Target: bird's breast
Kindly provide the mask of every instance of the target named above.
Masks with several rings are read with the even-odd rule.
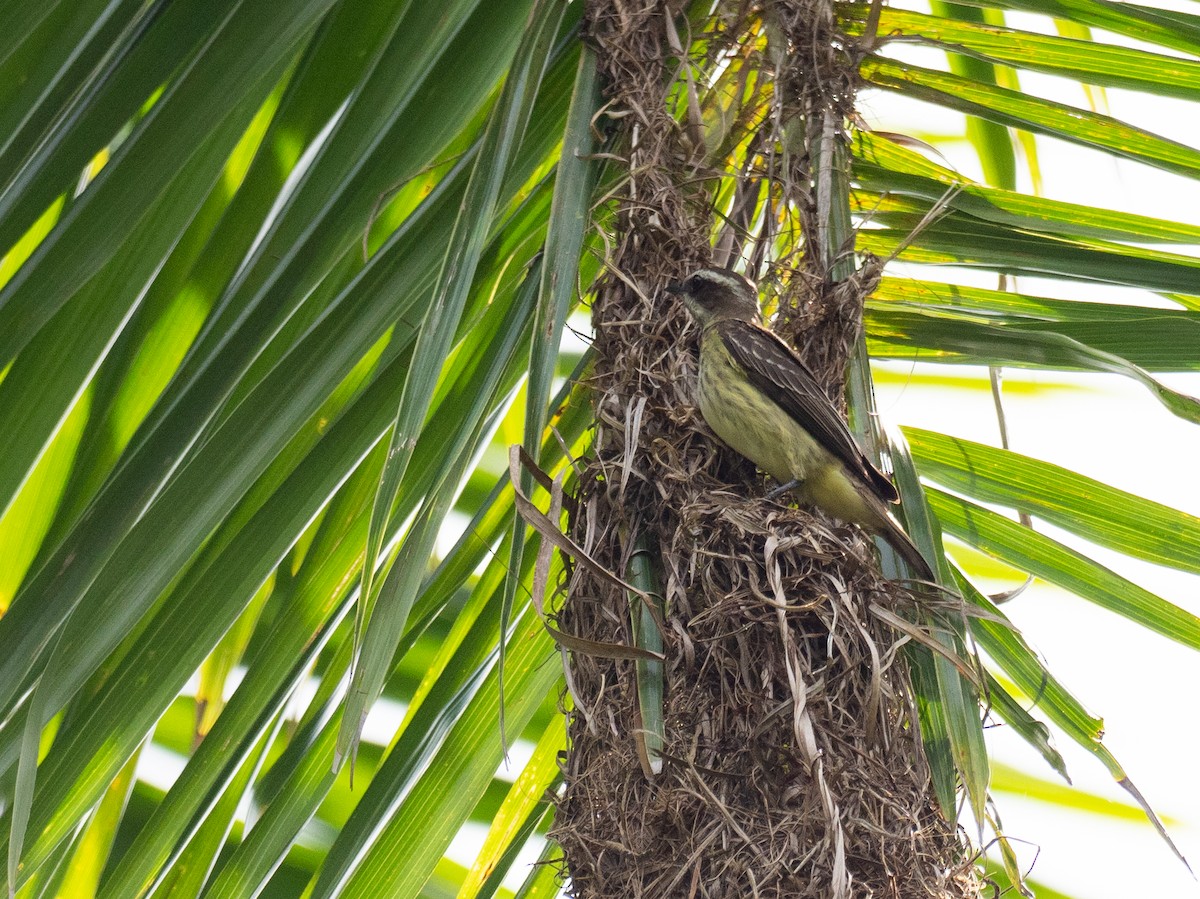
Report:
[[[786,411],[754,386],[717,338],[704,341],[697,390],[697,402],[706,423],[721,440],[781,482],[797,479],[807,480],[834,460]]]

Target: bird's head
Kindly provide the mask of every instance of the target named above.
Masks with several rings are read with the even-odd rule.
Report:
[[[757,292],[754,284],[745,277],[729,269],[715,268],[705,268],[697,271],[681,282],[672,284],[666,288],[667,292],[680,296],[690,313],[702,327],[716,321],[732,319],[758,322],[760,315]]]

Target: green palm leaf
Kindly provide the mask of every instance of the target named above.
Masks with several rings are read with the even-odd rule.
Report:
[[[506,447],[521,442],[543,470],[566,477],[591,448],[589,370],[562,335],[588,326],[573,315],[613,256],[613,192],[625,189],[602,70],[577,5],[548,0],[231,0],[225,4],[86,0],[9,5],[0,16],[0,677],[0,830],[7,847],[6,889],[15,896],[469,896],[555,894],[553,868],[517,871],[516,852],[551,826],[541,791],[555,782],[563,667],[529,596],[541,543],[515,514]],[[814,163],[832,237],[820,246],[841,279],[853,269],[847,247],[895,261],[865,306],[863,351],[876,361],[1122,375],[1181,426],[1200,421],[1193,376],[1200,368],[1200,223],[1165,204],[1132,212],[1096,195],[1064,199],[1039,148],[1044,137],[1154,169],[1188,188],[1200,173],[1195,143],[1030,89],[1038,74],[1181,105],[1200,97],[1200,16],[1109,0],[1001,0],[920,11],[837,4],[846,47],[872,36],[857,58],[862,88],[935,104],[960,116],[989,183],[976,183],[927,155],[920,122],[818,144]],[[1192,650],[1200,647],[1200,623],[1184,596],[1096,558],[1093,545],[1194,578],[1200,571],[1200,517],[1014,449],[909,425],[892,452],[910,529],[932,558],[949,534],[968,614],[899,622],[929,636],[908,658],[933,791],[948,815],[966,798],[982,823],[1021,779],[989,755],[982,702],[1060,776],[1069,770],[1055,739],[1080,745],[1149,812],[1128,771],[1103,742],[1103,725],[1013,625],[1029,608],[996,604],[979,589],[988,556]],[[772,71],[754,68],[778,49],[775,20],[694,3],[661,37],[676,120],[689,141],[688,178],[703,181],[719,214],[713,239],[769,262],[803,243],[764,172],[767,160],[794,154],[802,136],[771,134]],[[492,825],[475,866],[448,861],[450,842],[476,825]],[[1037,785],[1038,800],[1112,818],[1113,807]],[[503,779],[506,741],[535,754],[516,786]],[[867,355],[854,373],[856,417],[871,410]],[[644,664],[643,701],[661,707],[664,672]],[[671,756],[670,725],[650,713],[654,752]],[[163,757],[181,768],[164,791],[147,772]],[[1041,170],[1054,199],[1017,188]],[[1156,466],[1161,449],[1146,437],[1139,465]]]

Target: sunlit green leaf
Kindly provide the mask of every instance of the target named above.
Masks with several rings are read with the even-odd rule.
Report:
[[[930,69],[874,57],[864,62],[862,72],[868,82],[1000,123],[1052,136],[1159,167],[1189,177],[1200,177],[1200,152],[1186,145],[1129,125],[1111,117]]]
[[[904,429],[923,474],[968,496],[1028,512],[1096,543],[1144,559],[1193,573],[1200,573],[1200,519],[1118,489],[1058,466],[1012,452],[915,428]]]
[[[1200,417],[1187,377],[1200,370],[1200,227],[1155,195],[1130,212],[1104,183],[1082,198],[1057,183],[1045,137],[1154,166],[1164,195],[1200,174],[1200,152],[1105,104],[1105,88],[1186,126],[1200,85],[1200,14],[1104,0],[937,0],[926,13],[863,2],[836,5],[834,19],[837,108],[808,123],[778,116],[809,107],[774,77],[781,62],[822,48],[787,42],[781,8],[694,4],[642,33],[655,68],[636,77],[668,88],[667,110],[621,108],[597,28],[606,6],[546,0],[283,0],[272,4],[191,0],[7,3],[0,35],[0,819],[10,858],[4,879],[17,897],[506,896],[516,854],[544,837],[563,741],[561,656],[528,601],[540,540],[516,517],[506,451],[516,442],[569,487],[612,400],[577,306],[618,282],[645,294],[648,325],[681,312],[653,291],[665,267],[711,255],[759,274],[767,301],[808,274],[790,253],[806,248],[825,266],[811,282],[814,348],[837,327],[856,340],[848,382],[849,418],[904,497],[896,515],[939,572],[940,588],[903,584],[915,603],[870,605],[907,640],[890,671],[926,757],[909,759],[951,822],[967,807],[1002,840],[995,885],[1021,880],[1016,834],[1002,833],[1003,803],[1014,792],[1108,823],[1154,813],[1102,739],[1104,726],[989,598],[951,568],[940,542],[981,578],[1027,572],[1185,647],[1200,648],[1200,622],[1169,588],[1146,589],[1108,569],[1084,543],[1059,544],[1040,525],[1188,574],[1200,574],[1200,518],[1014,452],[919,429],[890,440],[872,399],[871,360],[922,360],[915,376],[886,365],[884,377],[954,389],[998,417],[977,367],[1120,373],[1186,422]],[[662,638],[667,664],[637,666],[641,721],[595,721],[645,738],[667,771],[689,755],[665,720],[674,678],[705,659],[678,607],[680,545],[663,555],[663,584],[616,563],[665,606],[629,605],[643,640]],[[983,735],[1000,723],[1065,779],[1058,741],[1078,742],[1132,797],[1116,804],[1015,771],[986,757]],[[950,133],[897,103],[900,124],[873,132],[871,103],[853,104],[856,79],[949,111]],[[561,851],[549,844],[517,895],[548,898],[560,890]],[[936,160],[944,143],[961,142],[963,118],[985,185]],[[657,234],[656,205],[679,189],[695,233]],[[857,305],[824,302],[876,274],[870,252],[886,266],[855,337]],[[673,443],[632,440],[629,478],[640,479]],[[683,378],[657,415],[691,416],[693,386]],[[625,249],[661,238],[671,247],[644,272]],[[500,767],[514,741],[534,756],[515,785]],[[372,711],[353,774],[333,767]],[[574,511],[594,533],[613,532],[599,505]],[[648,216],[632,229],[616,198],[630,195]],[[780,200],[810,186],[818,216]],[[671,151],[647,160],[645,120]],[[451,861],[482,824],[474,860]],[[1026,396],[1043,392],[1046,376],[1019,378]],[[550,575],[569,584],[572,564],[556,557]],[[354,605],[369,613],[356,651]],[[882,550],[885,577],[907,574]],[[697,556],[685,576],[705,579]]]

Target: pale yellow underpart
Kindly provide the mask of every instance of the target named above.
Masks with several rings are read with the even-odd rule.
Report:
[[[795,479],[804,482],[794,491],[798,498],[844,521],[860,524],[874,531],[892,530],[880,500],[866,498],[844,465],[820,445],[783,409],[751,384],[716,334],[706,334],[701,347],[701,362],[697,388],[697,401],[706,423],[722,441],[782,483]]]

